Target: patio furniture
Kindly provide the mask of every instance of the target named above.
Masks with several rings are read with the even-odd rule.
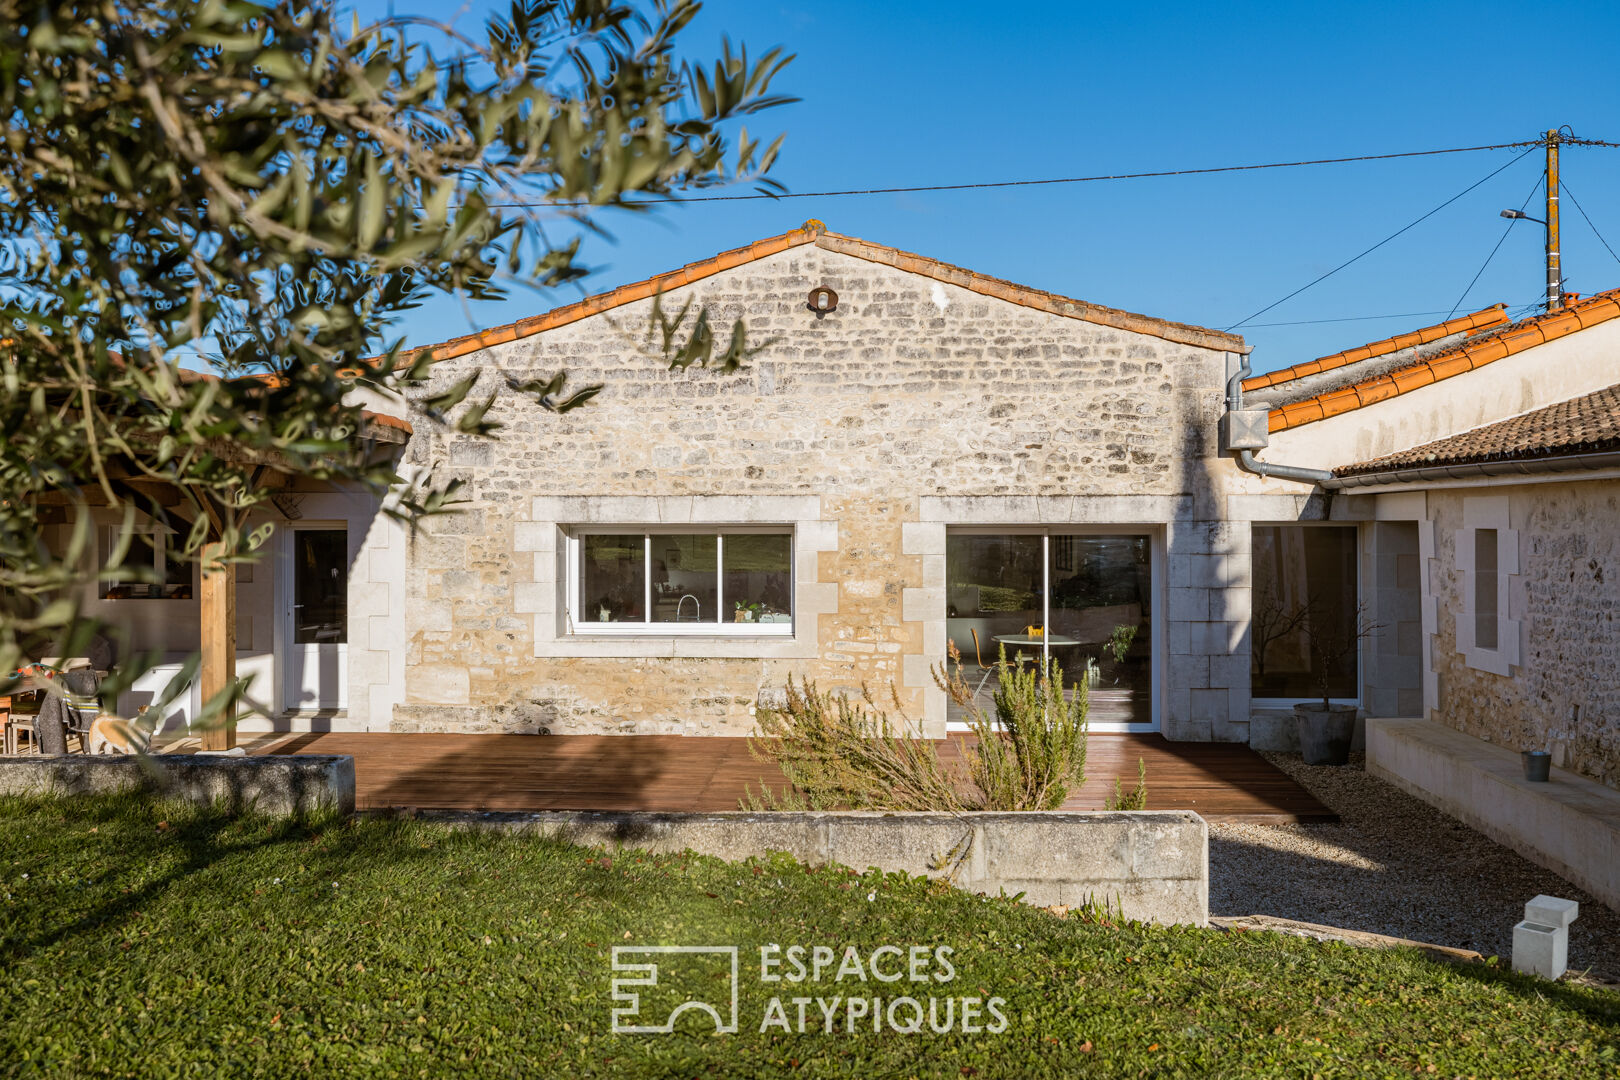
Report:
[[[34,724],[34,738],[38,752],[49,755],[62,755],[67,753],[67,716],[63,698],[60,693],[47,691],[43,695]]]
[[[33,735],[39,752],[45,754],[68,754],[68,736],[77,738],[80,753],[89,753],[88,728],[100,711],[99,697],[100,673],[92,669],[82,667],[60,673],[53,679],[51,688],[45,691],[33,729]]]
[[[975,646],[975,657],[982,673],[981,679],[974,691],[975,701],[995,670],[993,666],[987,666],[982,658],[982,651],[976,628],[969,627],[969,631]]]
[[[0,742],[0,751],[7,755],[14,755],[21,752],[21,743],[25,738],[31,750],[37,752],[37,740],[35,732],[35,714],[28,712],[19,712],[16,707],[23,693],[0,698],[0,713],[3,717],[3,742]]]

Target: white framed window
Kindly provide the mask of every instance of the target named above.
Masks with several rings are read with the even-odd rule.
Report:
[[[1520,621],[1510,617],[1510,600],[1513,581],[1519,574],[1519,532],[1510,528],[1509,499],[1505,496],[1483,496],[1464,499],[1463,527],[1455,532],[1455,567],[1462,574],[1461,609],[1456,618],[1456,647],[1469,667],[1505,676],[1520,662]]]
[[[794,630],[794,535],[788,526],[660,526],[591,525],[567,527],[567,631],[575,635],[666,635],[792,637]]]
[[[182,540],[174,533],[154,523],[134,528],[129,537],[129,546],[120,564],[121,575],[115,570],[111,580],[99,582],[98,597],[107,600],[146,599],[193,599],[195,564],[176,558],[174,552]],[[100,528],[101,560],[103,567],[117,550],[122,536],[122,526],[105,525]]]

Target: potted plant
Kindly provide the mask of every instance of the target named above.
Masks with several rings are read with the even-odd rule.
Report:
[[[734,604],[734,621],[739,623],[755,621],[764,608],[764,604],[760,602],[744,603],[739,601]]]
[[[1357,712],[1357,705],[1336,703],[1331,700],[1332,677],[1342,665],[1356,656],[1361,641],[1378,628],[1367,620],[1365,605],[1358,605],[1350,622],[1329,616],[1319,605],[1309,604],[1295,624],[1305,636],[1311,660],[1311,678],[1322,700],[1295,704],[1294,709],[1302,756],[1306,764],[1342,766],[1348,763]]]

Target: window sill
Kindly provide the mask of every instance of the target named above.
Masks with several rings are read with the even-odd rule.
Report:
[[[577,627],[564,639],[572,640],[644,638],[719,639],[723,640],[746,639],[790,639],[795,635],[792,623],[762,625],[750,624],[734,628],[727,626],[705,626],[700,629],[637,625],[621,627],[605,626]]]
[[[663,633],[639,630],[623,632],[575,632],[535,642],[534,656],[544,658],[694,658],[759,660],[815,658],[817,645],[812,634],[778,633]]]

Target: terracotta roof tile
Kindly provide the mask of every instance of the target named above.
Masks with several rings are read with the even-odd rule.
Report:
[[[705,259],[514,323],[425,347],[437,359],[453,358],[558,328],[596,314],[677,288],[792,248],[808,244],[928,277],[1038,310],[1215,350],[1248,351],[1242,336],[1096,305],[983,275],[940,261],[860,239],[827,232],[820,222],[810,221],[804,227]]]
[[[1428,327],[1302,363],[1285,369],[1256,376],[1243,381],[1242,388],[1245,392],[1261,390],[1281,384],[1442,339],[1460,333],[1474,332],[1508,322],[1503,303]]]
[[[1501,460],[1549,457],[1620,449],[1620,386],[1612,386],[1602,390],[1403,451],[1333,470],[1340,476]]]
[[[1341,414],[1467,372],[1525,350],[1620,316],[1620,288],[1596,294],[1566,309],[1533,317],[1504,327],[1484,339],[1473,339],[1437,354],[1416,361],[1408,367],[1270,410],[1269,431],[1284,430]]]
[[[406,419],[391,415],[366,410],[362,412],[362,418],[366,423],[400,431],[408,435],[414,432],[412,424]]]

